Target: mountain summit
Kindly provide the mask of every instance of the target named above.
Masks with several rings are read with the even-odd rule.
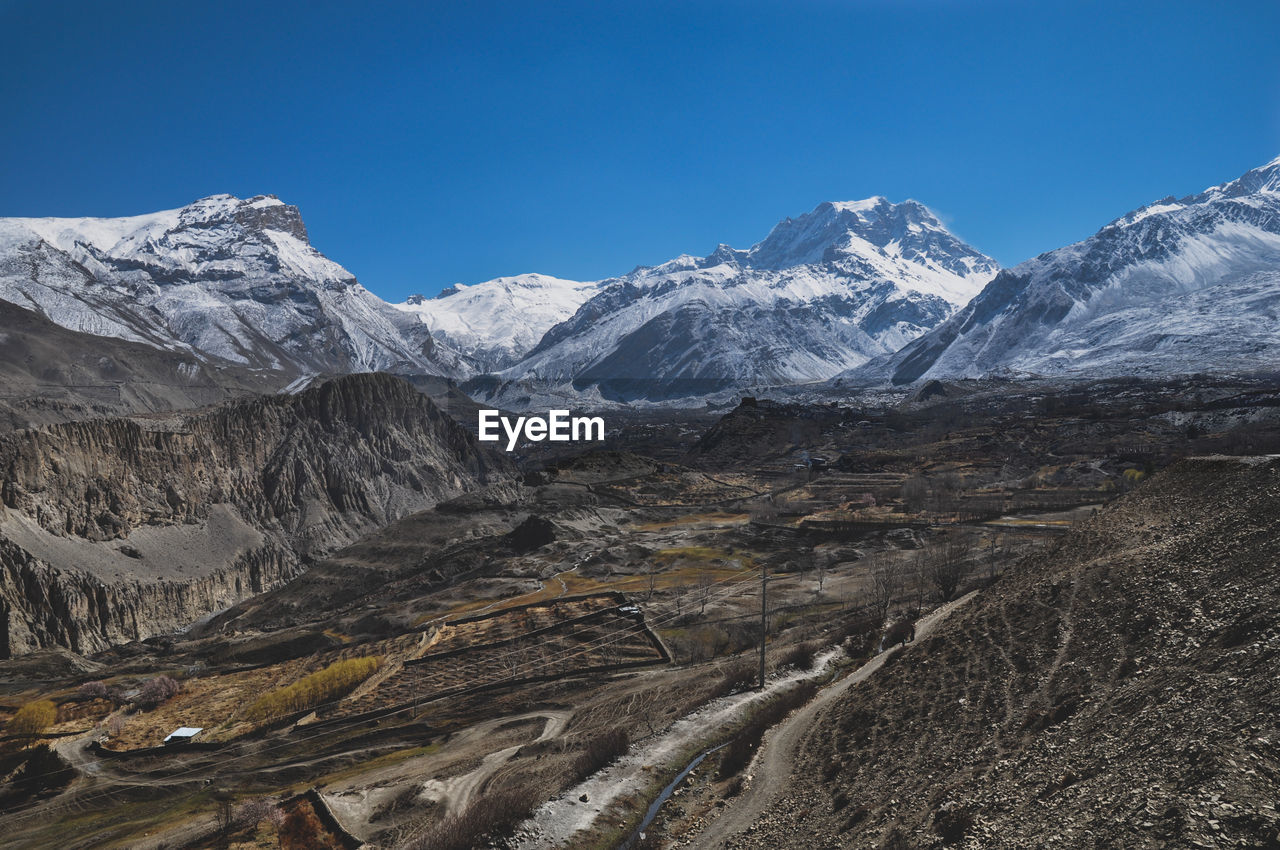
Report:
[[[334,373],[386,370],[456,374],[466,368],[455,353],[435,343],[425,328],[362,287],[352,274],[311,247],[299,210],[270,195],[243,199],[217,194],[177,209],[126,218],[0,218],[0,298],[33,310],[68,329],[144,343],[208,360],[297,374]]]
[[[1124,215],[1081,242],[1050,252],[1003,271],[962,311],[900,351],[852,373],[853,379],[907,384],[925,378],[980,375],[1001,368],[1043,374],[1085,373],[1095,376],[1142,373],[1169,374],[1200,370],[1256,369],[1280,359],[1280,158],[1231,181],[1180,199],[1166,198]]]
[[[394,307],[416,316],[437,338],[468,355],[481,369],[492,370],[508,367],[531,350],[551,327],[571,317],[580,305],[596,292],[597,283],[567,280],[534,273],[500,278],[473,285],[453,284],[431,299],[416,294]]]
[[[998,265],[951,234],[926,207],[912,200],[895,204],[877,196],[863,201],[822,204],[809,213],[777,224],[765,239],[745,251],[722,245],[706,257],[683,256],[598,283],[598,290],[571,318],[550,329],[528,357],[501,373],[504,378],[597,391],[616,400],[678,398],[752,385],[817,381],[895,350],[942,322],[977,292],[998,270]]]

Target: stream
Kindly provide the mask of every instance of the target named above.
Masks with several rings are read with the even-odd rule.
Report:
[[[705,758],[726,746],[727,742],[702,752],[694,758],[661,792],[653,803],[648,808],[641,822],[629,836],[618,846],[617,850],[630,850],[643,835],[645,829],[653,822],[663,805],[671,796],[680,784]]]

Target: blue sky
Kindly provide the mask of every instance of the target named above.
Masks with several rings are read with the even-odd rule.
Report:
[[[387,300],[527,270],[591,280],[728,242],[741,248],[761,239],[776,221],[830,200],[913,197],[933,207],[958,234],[1007,265],[1078,239],[1131,208],[1229,179],[1280,154],[1280,2],[821,2],[435,2],[356,4],[322,2],[0,2],[0,215],[126,215],[173,207],[206,195],[272,193],[300,207],[315,245]]]

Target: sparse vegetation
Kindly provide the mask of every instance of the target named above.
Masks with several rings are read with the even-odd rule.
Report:
[[[815,642],[802,642],[791,647],[783,654],[779,661],[781,667],[792,667],[801,671],[810,671],[813,667],[818,646]]]
[[[281,850],[344,850],[343,845],[329,834],[311,807],[307,805],[297,807],[286,816],[278,836]]]
[[[50,700],[37,700],[23,705],[14,715],[7,727],[7,732],[12,735],[35,735],[42,732],[54,724],[57,718],[57,705]]]
[[[572,784],[582,781],[608,765],[628,751],[631,739],[625,729],[616,728],[607,730],[594,736],[587,741],[582,752],[574,762],[573,773],[575,778]]]
[[[133,702],[142,709],[153,709],[167,701],[180,692],[181,688],[179,683],[171,677],[162,675],[146,680]]]
[[[360,657],[335,662],[324,669],[308,675],[285,687],[259,697],[245,712],[247,717],[254,720],[263,720],[315,707],[347,693],[378,670],[382,662],[381,657]]]
[[[928,577],[937,591],[940,601],[945,603],[954,599],[960,587],[969,574],[971,567],[969,560],[971,548],[971,541],[968,535],[960,531],[954,531],[946,535],[945,539],[931,548],[927,556],[928,570]]]
[[[752,715],[742,730],[730,742],[722,752],[718,774],[723,779],[731,778],[741,772],[751,761],[767,730],[781,721],[792,711],[808,702],[817,693],[818,685],[811,681],[804,681],[769,700]]]
[[[729,663],[722,668],[720,683],[716,692],[721,696],[739,692],[755,687],[758,683],[758,666],[746,660],[736,660]]]
[[[405,850],[471,850],[487,837],[495,837],[507,835],[516,824],[531,814],[538,801],[537,796],[532,790],[523,788],[493,791],[477,799],[458,815],[448,817],[427,827],[404,844]]]
[[[111,691],[106,684],[101,681],[90,681],[79,686],[78,693],[81,697],[88,699],[106,699],[111,697]]]

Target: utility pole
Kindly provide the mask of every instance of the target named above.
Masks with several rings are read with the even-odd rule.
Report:
[[[761,565],[761,599],[759,649],[759,691],[765,691],[766,662],[767,601],[767,571],[765,562],[762,558]]]

